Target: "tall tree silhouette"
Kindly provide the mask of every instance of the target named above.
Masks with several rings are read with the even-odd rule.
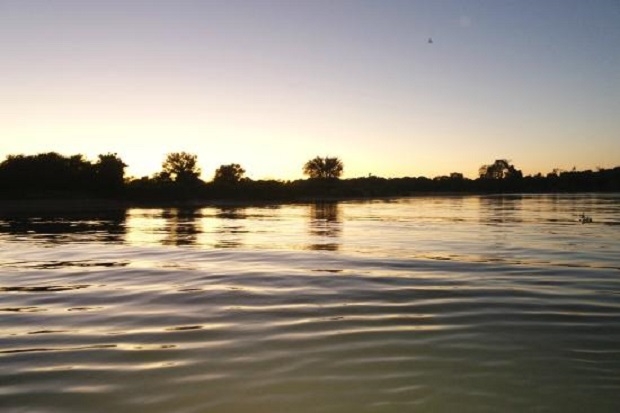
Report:
[[[201,171],[197,164],[197,156],[186,152],[175,152],[173,153],[169,153],[162,165],[162,171],[161,176],[166,176],[178,183],[188,183],[197,182]]]
[[[344,168],[342,161],[336,157],[325,157],[323,158],[318,156],[306,162],[303,167],[303,173],[311,178],[328,179],[336,179],[341,176]]]

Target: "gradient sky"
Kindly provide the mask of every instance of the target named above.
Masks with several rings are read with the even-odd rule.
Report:
[[[305,161],[317,155],[339,156],[345,163],[345,176],[435,176],[458,172],[474,178],[480,165],[506,157],[527,175],[556,169],[587,169],[620,166],[620,2],[616,0],[555,0],[266,1],[144,1],[140,0],[0,1],[0,156],[56,151],[66,155],[81,153],[93,160],[99,153],[116,152],[130,166],[128,173],[136,177],[157,173],[167,152],[186,151],[197,154],[206,180],[220,164],[240,163],[251,178],[297,179]]]

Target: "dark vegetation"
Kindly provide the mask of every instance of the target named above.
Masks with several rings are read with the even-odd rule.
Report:
[[[99,155],[95,161],[89,161],[82,155],[65,156],[53,152],[34,155],[9,155],[0,165],[0,199],[68,199],[100,198],[124,200],[132,202],[205,201],[216,200],[263,201],[287,201],[323,199],[406,196],[424,193],[503,193],[526,192],[595,192],[620,191],[620,168],[579,171],[554,171],[546,175],[525,176],[504,158],[480,167],[478,179],[469,179],[458,173],[432,178],[420,177],[384,178],[371,176],[362,178],[340,179],[344,166],[342,161],[337,157],[314,158],[303,164],[302,171],[310,178],[291,181],[269,180],[253,180],[245,177],[245,170],[238,164],[221,165],[215,172],[211,181],[206,182],[201,179],[196,155],[181,152],[169,154],[164,161],[161,170],[150,177],[130,178],[125,176],[126,164],[114,153]]]

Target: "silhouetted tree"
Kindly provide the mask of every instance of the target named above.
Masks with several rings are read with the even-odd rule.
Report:
[[[238,164],[231,164],[227,165],[221,165],[215,172],[213,182],[217,184],[233,184],[237,183],[241,181],[246,171]]]
[[[311,178],[330,179],[337,179],[342,175],[343,169],[343,163],[338,157],[326,157],[322,158],[317,156],[304,164],[303,169],[303,173]]]
[[[98,161],[94,164],[95,174],[95,180],[97,185],[101,190],[110,192],[120,189],[124,184],[124,171],[127,166],[116,153],[106,153],[108,154],[98,155]]]
[[[161,179],[167,177],[176,182],[181,183],[188,183],[197,182],[200,174],[200,169],[197,164],[197,156],[186,152],[177,152],[173,153],[169,153],[162,165],[162,171],[160,174]]]
[[[503,159],[495,160],[495,162],[491,165],[483,165],[479,170],[480,178],[489,179],[522,178],[522,172],[509,163],[509,160]]]

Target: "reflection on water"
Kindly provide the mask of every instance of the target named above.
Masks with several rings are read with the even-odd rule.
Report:
[[[165,224],[161,231],[167,234],[162,241],[162,245],[172,245],[176,246],[191,245],[196,245],[196,236],[202,232],[199,219],[201,216],[200,210],[196,208],[171,208],[162,210],[161,218],[165,220]]]
[[[131,209],[127,211],[126,242],[133,245],[149,245],[156,244],[178,246],[191,246],[205,248],[273,248],[279,245],[285,248],[334,251],[338,250],[343,225],[340,204],[336,202],[326,202],[302,205],[249,207],[243,206],[207,207],[203,208]],[[307,225],[302,226],[298,225],[305,221]]]
[[[43,207],[41,212],[15,213],[0,215],[0,237],[11,239],[22,239],[30,241],[53,244],[73,241],[84,242],[119,243],[124,241],[126,231],[125,230],[126,213],[125,209],[98,211],[62,211],[46,212]]]
[[[309,249],[314,250],[336,251],[339,247],[339,242],[338,238],[342,230],[342,219],[338,202],[321,202],[310,205],[309,231],[311,238],[314,242],[309,245]]]
[[[458,196],[290,205],[187,208],[133,208],[114,213],[0,216],[0,410],[4,412],[265,412],[381,412],[611,412],[620,411],[620,265],[617,258],[620,235],[620,194],[588,195]],[[576,220],[584,212],[594,220],[585,226]]]
[[[482,197],[479,198],[480,204],[480,220],[483,225],[494,225],[508,223],[520,223],[524,221],[521,215],[522,202],[523,196],[518,194],[512,195],[497,195]]]
[[[484,260],[519,262],[522,257],[531,258],[531,246],[548,244],[541,258],[555,262],[568,261],[580,256],[580,248],[587,248],[578,232],[595,236],[589,242],[607,242],[605,231],[596,231],[603,226],[617,226],[615,197],[602,195],[492,195],[380,200],[363,202],[326,202],[307,204],[268,206],[235,206],[191,208],[132,208],[125,210],[46,212],[0,215],[0,240],[35,242],[45,246],[67,243],[96,243],[140,246],[153,245],[214,249],[272,249],[381,254],[388,256],[428,258],[442,260]],[[594,222],[583,226],[577,232],[574,225],[584,213],[592,217]],[[58,265],[64,260],[55,260],[51,265]],[[589,260],[583,260],[583,265],[590,265]],[[615,261],[607,265],[617,266]]]
[[[246,219],[246,208],[242,207],[226,207],[217,209],[215,217],[218,219],[218,224],[215,230],[215,241],[214,246],[217,248],[237,248],[242,246],[244,234],[246,233],[244,220]]]

